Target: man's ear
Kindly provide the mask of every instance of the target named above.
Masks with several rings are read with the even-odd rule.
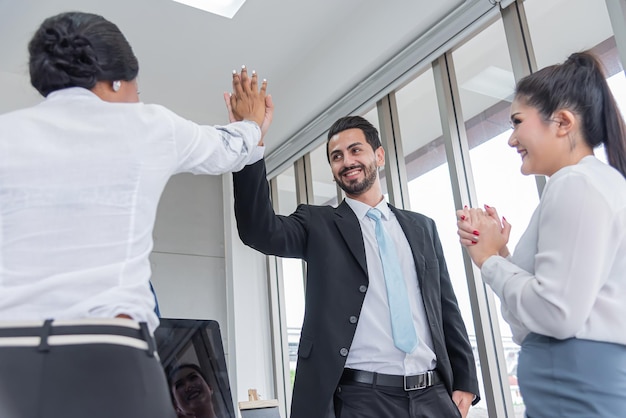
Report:
[[[381,146],[380,146],[375,150],[376,162],[377,167],[384,167],[385,163],[385,152],[383,147]]]

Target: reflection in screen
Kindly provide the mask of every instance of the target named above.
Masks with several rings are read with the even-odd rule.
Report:
[[[171,395],[173,408],[180,418],[188,417],[201,418],[235,418],[233,403],[231,394],[219,325],[215,320],[161,319],[161,323],[155,334],[159,356],[167,377]]]

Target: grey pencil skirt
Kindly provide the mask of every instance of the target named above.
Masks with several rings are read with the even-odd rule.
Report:
[[[530,334],[523,342],[518,361],[518,377],[520,389],[526,408],[526,417],[531,418],[622,418],[626,416],[626,346],[617,344],[572,338],[564,340],[560,340],[536,334]]]

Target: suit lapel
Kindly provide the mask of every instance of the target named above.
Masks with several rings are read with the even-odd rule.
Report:
[[[363,270],[367,276],[367,268],[365,250],[362,233],[358,219],[352,210],[344,200],[337,208],[335,211],[335,223],[345,242],[348,248]]]
[[[422,279],[425,273],[424,249],[425,243],[425,235],[423,227],[412,217],[404,212],[397,209],[391,205],[388,205],[395,215],[408,241],[411,248],[417,272],[418,280],[420,284],[420,288],[423,288],[423,284]]]

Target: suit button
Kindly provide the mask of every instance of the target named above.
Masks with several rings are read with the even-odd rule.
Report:
[[[353,324],[357,323],[357,317],[355,316],[350,316],[349,321],[352,325]]]
[[[361,293],[365,293],[367,290],[367,286],[363,285],[362,284],[359,288],[359,290]]]
[[[342,357],[346,357],[348,354],[348,349],[344,347],[340,349],[340,354]]]

